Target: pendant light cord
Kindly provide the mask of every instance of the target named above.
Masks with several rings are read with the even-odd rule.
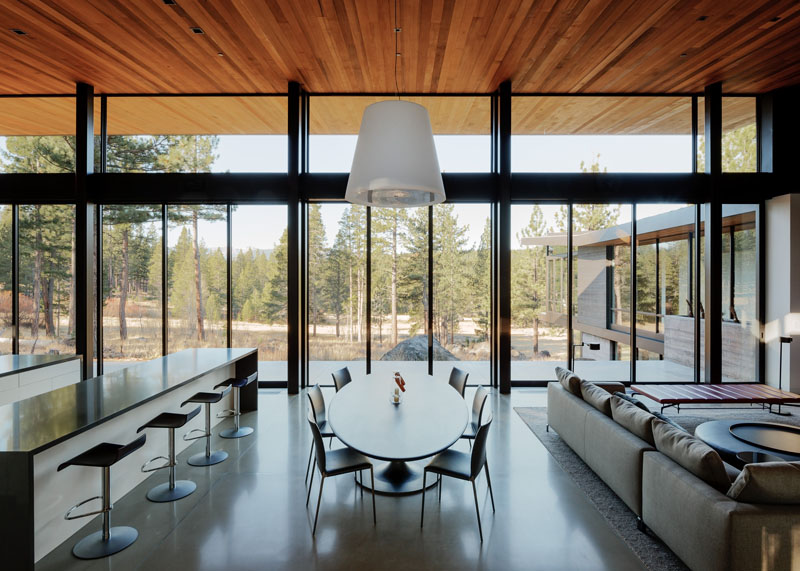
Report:
[[[398,49],[398,33],[400,32],[400,28],[398,27],[397,20],[398,0],[394,0],[394,31],[395,47],[394,70],[395,90],[395,94],[398,100],[400,100],[399,92],[398,75],[398,60],[400,56]]]

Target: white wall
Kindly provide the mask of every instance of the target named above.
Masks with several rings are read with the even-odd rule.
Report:
[[[777,197],[766,202],[766,220],[765,293],[766,310],[765,329],[766,383],[778,387],[780,336],[792,336],[796,340],[783,348],[783,375],[782,388],[800,394],[800,193]]]

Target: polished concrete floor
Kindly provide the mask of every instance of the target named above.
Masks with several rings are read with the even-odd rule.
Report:
[[[111,558],[86,562],[71,557],[71,544],[99,527],[99,518],[39,562],[36,570],[105,569],[113,570],[366,569],[473,569],[614,570],[643,569],[642,565],[514,412],[513,406],[545,406],[544,389],[516,389],[511,396],[492,394],[494,421],[489,435],[488,452],[497,510],[493,515],[484,476],[478,478],[478,494],[483,517],[484,543],[479,541],[471,487],[467,482],[446,480],[440,505],[433,490],[427,493],[424,530],[419,525],[421,495],[395,497],[377,496],[377,526],[373,526],[369,493],[360,496],[349,474],[326,480],[316,537],[311,536],[317,485],[316,481],[309,510],[305,508],[306,487],[303,480],[311,437],[306,422],[306,394],[292,396],[281,390],[260,390],[259,411],[243,416],[243,423],[257,428],[254,435],[238,440],[214,439],[214,446],[228,450],[232,457],[221,464],[206,469],[187,466],[184,460],[203,446],[199,441],[180,456],[179,477],[195,480],[199,487],[193,495],[172,504],[153,504],[143,498],[148,488],[166,479],[166,474],[154,475],[115,504],[111,523],[139,528],[139,541]],[[139,470],[123,460],[113,470]],[[325,389],[326,399],[333,398],[332,390]],[[466,398],[471,401],[473,389],[468,388]],[[466,441],[455,445],[468,451]]]

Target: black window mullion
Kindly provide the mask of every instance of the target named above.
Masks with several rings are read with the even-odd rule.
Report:
[[[19,354],[19,249],[19,204],[12,204],[12,261],[11,265],[12,281],[12,354]]]
[[[166,203],[162,203],[162,253],[161,251],[162,259],[162,289],[161,293],[162,313],[162,356],[167,356],[169,347],[168,340],[168,320],[169,316],[168,307],[168,207]]]
[[[228,203],[226,217],[227,225],[227,251],[226,274],[226,286],[227,290],[226,307],[226,333],[227,347],[232,348],[232,250],[232,204]]]

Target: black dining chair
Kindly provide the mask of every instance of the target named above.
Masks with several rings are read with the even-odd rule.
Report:
[[[430,463],[424,468],[421,519],[421,527],[423,527],[426,480],[429,471],[439,476],[439,486],[441,490],[441,476],[447,476],[466,481],[470,481],[472,484],[481,543],[483,541],[480,512],[475,481],[481,470],[485,468],[486,476],[492,504],[493,514],[495,509],[491,482],[486,455],[486,440],[492,419],[490,417],[485,424],[479,427],[476,435],[475,442],[470,453],[462,452],[451,449],[446,450],[436,455]],[[438,499],[441,501],[441,492]]]
[[[313,437],[313,443],[316,450],[315,465],[321,475],[320,488],[312,532],[312,536],[315,535],[325,478],[344,474],[360,472],[365,469],[370,469],[373,515],[373,521],[376,525],[374,473],[372,464],[367,457],[348,447],[325,451],[322,433],[316,423],[309,419],[309,423]],[[314,474],[312,470],[307,497],[306,507],[308,507]]]
[[[350,373],[348,367],[345,367],[332,373],[332,377],[334,382],[336,392],[340,391],[341,389],[352,381],[352,378]]]
[[[318,383],[315,386],[309,389],[307,393],[310,405],[310,416],[319,428],[323,438],[330,438],[329,445],[329,449],[335,435],[329,427],[326,417],[326,409],[324,397]],[[314,450],[314,444],[312,440],[304,483],[307,482],[311,466],[311,461]]]
[[[457,390],[463,398],[465,390],[469,373],[466,372],[458,368],[453,367],[449,379],[449,384]]]
[[[460,438],[467,439],[472,447],[472,441],[476,438],[478,430],[482,423],[482,418],[489,392],[485,387],[479,386],[474,395],[472,405],[471,419],[464,432]]]

